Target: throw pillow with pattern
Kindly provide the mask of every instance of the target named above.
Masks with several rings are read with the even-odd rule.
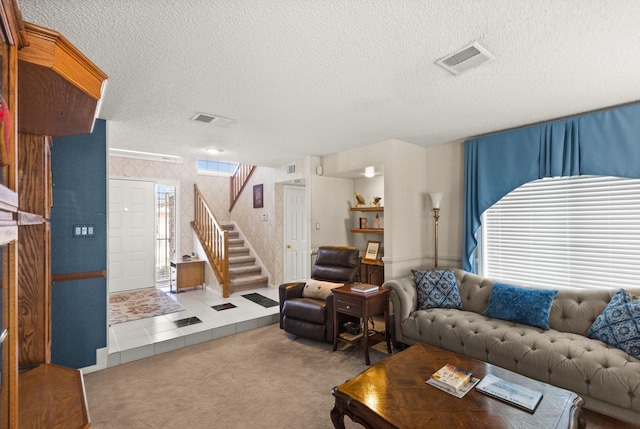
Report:
[[[604,310],[596,319],[590,328],[587,334],[589,338],[597,339],[622,350],[628,353],[636,358],[640,359],[640,297],[631,294],[623,289],[619,289]]]
[[[453,270],[434,270],[421,271],[412,270],[416,284],[418,303],[418,310],[422,310],[430,308],[451,308],[462,309],[462,303],[456,279]]]

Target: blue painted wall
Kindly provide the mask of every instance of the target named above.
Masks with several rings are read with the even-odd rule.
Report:
[[[106,222],[107,188],[107,161],[106,120],[96,120],[93,133],[54,139],[51,154],[54,203],[51,214],[52,274],[60,274],[106,270],[107,256],[107,226]],[[96,350],[107,346],[107,291],[106,278],[55,282],[52,288],[52,363],[75,368],[80,368],[96,364]],[[94,237],[73,238],[73,225],[90,224],[95,225]]]

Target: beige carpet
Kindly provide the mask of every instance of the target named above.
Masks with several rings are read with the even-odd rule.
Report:
[[[325,429],[333,428],[329,414],[334,402],[330,389],[367,369],[361,350],[354,347],[333,353],[331,345],[288,336],[275,324],[86,375],[85,384],[93,429],[197,429],[201,428],[248,429],[258,428]],[[615,428],[619,429],[631,427],[618,421],[602,420],[602,416],[586,410],[588,429]],[[372,365],[385,358],[384,347],[381,343],[370,351]],[[346,429],[363,428],[346,417]]]
[[[208,428],[333,428],[329,413],[333,406],[332,388],[367,369],[361,349],[351,347],[347,350],[332,352],[332,345],[288,336],[275,324],[89,374],[84,377],[93,429]],[[376,363],[388,355],[377,350],[380,346],[370,350],[371,363]],[[362,427],[351,423],[348,427]]]
[[[183,306],[174,300],[161,290],[154,288],[149,288],[132,291],[110,294],[109,299],[109,325],[167,314],[183,310]]]

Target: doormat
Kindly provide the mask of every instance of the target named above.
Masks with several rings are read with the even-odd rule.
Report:
[[[261,295],[257,293],[249,293],[251,294],[247,294],[241,295],[245,298],[248,299],[253,302],[267,308],[279,305],[279,303],[278,302],[266,297]]]
[[[161,290],[154,288],[145,289],[111,294],[109,298],[109,325],[132,321],[177,312],[185,309],[183,306],[174,300]]]

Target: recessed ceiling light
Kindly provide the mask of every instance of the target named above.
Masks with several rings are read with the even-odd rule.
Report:
[[[218,154],[223,152],[223,150],[216,148],[208,148],[207,151],[208,153],[213,154]]]
[[[375,175],[375,170],[374,166],[369,166],[365,168],[365,172],[363,174],[365,177],[370,178],[374,177]]]

